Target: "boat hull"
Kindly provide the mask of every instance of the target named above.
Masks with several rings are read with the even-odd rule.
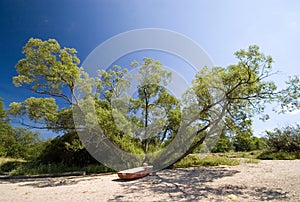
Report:
[[[144,167],[139,167],[126,170],[121,171],[117,173],[119,178],[122,179],[130,180],[132,179],[136,179],[144,177],[148,175],[152,172],[152,166],[148,166]]]

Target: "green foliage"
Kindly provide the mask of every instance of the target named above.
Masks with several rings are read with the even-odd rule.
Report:
[[[233,146],[234,144],[235,151],[239,152],[240,151],[248,151],[255,150],[255,144],[252,137],[250,136],[252,135],[246,134],[239,134],[234,137]]]
[[[127,76],[127,69],[116,66],[106,71],[102,70],[98,72],[98,78],[91,78],[78,66],[80,62],[76,55],[76,50],[72,48],[61,48],[58,42],[52,38],[46,41],[38,39],[30,39],[21,51],[25,56],[16,65],[18,75],[13,78],[14,85],[24,87],[35,93],[43,95],[43,98],[29,98],[20,103],[11,103],[9,112],[13,115],[22,117],[27,116],[36,123],[35,127],[67,132],[64,136],[55,139],[47,146],[45,154],[41,156],[42,161],[69,164],[76,162],[83,165],[91,160],[85,161],[86,153],[79,141],[74,135],[75,128],[72,119],[72,108],[81,107],[81,110],[95,105],[97,117],[93,117],[90,113],[86,113],[84,123],[93,122],[97,119],[106,137],[123,150],[135,153],[157,151],[168,145],[178,133],[180,126],[184,126],[180,134],[179,144],[185,140],[194,140],[189,148],[180,158],[184,157],[191,153],[213,134],[207,131],[220,127],[220,121],[224,120],[225,127],[221,138],[216,147],[215,151],[229,151],[232,143],[237,151],[248,151],[261,148],[261,141],[252,137],[252,120],[255,115],[262,115],[261,119],[266,120],[269,116],[264,113],[266,104],[278,101],[281,106],[281,111],[291,111],[299,108],[299,87],[300,79],[296,76],[290,78],[285,89],[278,91],[274,82],[268,79],[272,74],[272,68],[273,59],[260,51],[258,46],[251,46],[246,50],[240,50],[235,53],[238,63],[224,67],[215,67],[211,69],[204,67],[196,74],[192,88],[185,93],[183,100],[179,101],[167,91],[165,87],[171,80],[171,73],[162,69],[162,63],[149,58],[144,58],[143,63],[136,73],[134,82],[138,83],[137,96],[133,97],[123,94],[133,79]],[[12,155],[18,153],[19,147],[12,146],[18,137],[14,135],[11,128],[7,123],[5,116],[0,107],[0,115],[1,119],[0,138],[5,139],[5,145],[0,142],[0,155]],[[60,109],[56,103],[56,98],[64,99],[71,107]],[[75,88],[81,92],[82,103],[79,103],[79,98],[74,94]],[[131,68],[135,68],[138,63],[134,61]],[[122,96],[131,102],[122,102]],[[229,134],[233,138],[230,143],[227,138]],[[90,95],[94,86],[97,92]]]
[[[189,155],[180,161],[173,165],[176,168],[196,167],[201,166],[214,166],[225,165],[234,166],[239,164],[239,161],[235,159],[231,159],[226,157],[213,156],[209,156],[202,158],[197,155],[193,154],[194,155]]]
[[[162,144],[166,145],[168,140],[170,141],[174,132],[178,129],[180,122],[180,112],[178,106],[179,102],[175,97],[168,93],[165,87],[171,78],[171,73],[162,69],[162,64],[149,58],[144,58],[143,63],[137,71],[133,80],[126,75],[128,70],[120,67],[116,66],[106,71],[102,70],[97,73],[99,73],[100,89],[97,89],[100,93],[99,100],[96,100],[96,112],[99,123],[105,135],[122,149],[127,152],[139,154],[157,150]],[[138,94],[135,99],[129,95],[123,93],[131,82],[137,82]],[[138,63],[132,63],[133,68]],[[102,94],[101,89],[103,89]]]
[[[300,159],[300,152],[293,152],[277,151],[278,152],[272,151],[264,151],[257,157],[258,159],[267,160],[291,160]]]
[[[260,161],[258,159],[254,159],[250,158],[252,159],[245,159],[241,161],[242,163],[251,164],[258,164]]]
[[[80,62],[76,55],[77,51],[72,48],[61,48],[59,44],[56,40],[52,39],[45,41],[31,38],[23,48],[22,53],[26,56],[16,64],[18,75],[12,78],[16,87],[23,87],[37,94],[51,96],[52,98],[45,97],[41,98],[30,97],[23,102],[19,103],[14,102],[10,104],[10,108],[9,113],[15,116],[23,117],[28,115],[28,118],[36,123],[34,127],[49,129],[55,131],[67,131],[74,130],[74,124],[70,121],[72,116],[69,109],[59,109],[54,98],[60,98],[62,99],[71,105],[78,104],[74,93],[75,85],[75,81],[80,81],[82,77],[86,75],[78,66]],[[27,123],[20,122],[25,125]]]
[[[245,152],[233,152],[223,153],[222,155],[220,154],[217,155],[222,156],[230,158],[242,158],[251,159],[255,159],[263,152],[260,150],[253,150],[255,151]]]
[[[224,120],[225,130],[225,134],[233,137],[238,136],[234,142],[237,150],[251,150],[251,134],[252,120],[255,115],[262,115],[262,119],[268,118],[263,112],[267,104],[277,100],[277,95],[275,83],[267,79],[272,73],[272,58],[263,54],[260,50],[258,46],[251,46],[246,50],[240,50],[235,53],[237,60],[236,64],[225,67],[213,67],[212,69],[206,68],[201,69],[197,74],[193,82],[193,88],[188,93],[183,103],[190,103],[191,108],[185,112],[188,114],[194,114],[193,121],[198,123],[197,136],[208,138],[214,133],[207,133],[207,129],[218,127],[221,120]],[[201,145],[203,141],[200,137],[182,157],[192,152]],[[211,97],[210,94],[213,90],[215,97]]]
[[[21,159],[10,158],[6,158],[0,157],[0,174],[8,173],[15,169],[16,167],[20,166],[25,163],[27,162]]]
[[[18,146],[19,148],[19,152],[18,157],[28,160],[34,160],[38,158],[42,153],[48,143],[47,141],[43,140],[40,139],[40,133],[36,131],[33,131],[19,127],[15,127],[17,128],[14,128],[14,132],[17,137]]]
[[[94,163],[98,162],[92,157],[90,155],[82,145],[77,134],[75,133],[67,133],[60,137],[60,136],[56,137],[55,139],[51,140],[42,153],[38,159],[42,164],[62,164],[66,166],[83,166]]]
[[[281,128],[276,128],[272,131],[266,131],[266,144],[267,146],[262,154],[258,156],[259,159],[278,160],[287,160],[300,159],[300,125],[298,124],[294,126],[287,126],[280,129]]]
[[[27,159],[34,159],[38,157],[42,151],[46,143],[39,139],[39,133],[28,130],[20,127],[14,128],[10,127],[8,116],[4,110],[2,102],[0,98],[0,114],[1,118],[0,119],[0,156],[6,157],[10,157]]]
[[[138,72],[135,76],[138,83],[138,95],[136,99],[133,98],[131,106],[132,108],[130,115],[130,120],[135,120],[137,124],[140,128],[140,130],[135,130],[134,136],[142,139],[142,147],[146,154],[149,150],[150,142],[152,145],[152,149],[153,149],[163,143],[167,138],[168,131],[172,131],[171,125],[174,125],[174,123],[169,124],[166,122],[176,119],[172,110],[174,110],[178,104],[178,100],[164,89],[171,80],[171,72],[162,69],[162,64],[159,62],[149,58],[144,58],[143,61],[144,62],[138,70]],[[170,116],[164,118],[165,114],[162,113],[163,111]]]
[[[74,80],[80,77],[80,71],[78,67],[80,61],[76,55],[77,51],[72,48],[64,48],[62,49],[57,41],[53,39],[49,39],[48,41],[42,41],[39,39],[35,39],[31,38],[23,48],[22,53],[25,54],[25,58],[20,60],[16,65],[17,71],[19,75],[14,77],[13,81],[16,86],[25,86],[36,93],[45,94],[61,97],[69,101],[67,97],[63,93],[63,88],[65,87],[70,88],[71,91],[74,86]]]
[[[131,136],[127,135],[122,135],[124,136],[115,136],[113,139],[113,140],[119,147],[121,149],[124,151],[134,154],[142,154],[144,153],[142,147],[140,140]]]
[[[35,162],[29,162],[31,163],[26,163],[15,166],[14,169],[9,172],[10,177],[11,176],[13,176],[26,175],[24,176],[31,175],[46,174],[61,173],[65,172],[78,171],[78,167],[68,166],[66,166],[62,164],[39,164]]]
[[[129,87],[130,83],[130,78],[126,74],[129,70],[125,68],[123,69],[119,66],[115,65],[112,69],[106,70],[98,70],[99,82],[97,86],[97,88],[98,92],[102,94],[105,99],[110,103],[112,98],[118,98],[125,89]]]
[[[98,164],[91,164],[84,167],[76,166],[75,165],[71,166],[67,166],[63,164],[39,164],[35,162],[27,163],[21,163],[15,162],[12,164],[10,164],[9,175],[12,176],[18,176],[23,175],[27,176],[29,175],[50,174],[55,174],[67,172],[85,171],[86,174],[95,174],[100,173],[115,172],[109,168],[105,167],[104,165]],[[2,166],[7,166],[7,164],[6,164]]]
[[[295,75],[296,76],[291,76],[287,82],[286,80],[287,87],[284,89],[278,94],[277,95],[280,102],[279,103],[281,107],[280,108],[279,112],[285,113],[286,112],[291,112],[300,108],[300,99],[299,101],[300,95],[300,77]]]
[[[232,150],[233,150],[233,145],[230,139],[230,137],[226,136],[223,132],[220,136],[218,141],[214,147],[211,151],[211,152],[216,153],[224,152],[228,152]]]
[[[90,164],[92,165],[88,165],[82,168],[82,171],[83,169],[86,173],[87,174],[95,174],[100,173],[115,172],[115,171],[101,164]]]
[[[54,174],[67,172],[84,171],[88,174],[114,172],[113,170],[99,163],[95,163],[84,166],[72,165],[66,165],[61,163],[51,164],[45,164],[35,161],[28,161],[28,162],[21,159],[5,158],[0,158],[0,174],[7,174],[11,176],[26,175],[50,174]]]
[[[10,125],[6,124],[2,124],[4,125],[0,126],[0,156],[7,157],[19,157],[19,146],[18,144],[16,135],[13,133],[13,129]]]
[[[300,125],[298,124],[295,126],[288,126],[281,129],[277,128],[272,131],[266,131],[267,137],[267,145],[269,148],[269,150],[277,152],[279,151],[288,152],[299,152],[300,150]]]
[[[9,118],[5,110],[4,109],[2,98],[0,98],[0,123],[1,125],[6,124],[10,123],[9,122]]]
[[[9,123],[9,118],[5,110],[4,109],[2,100],[0,97],[0,157],[19,157],[20,154],[19,149],[19,145],[17,141],[17,137],[14,133],[13,129]]]

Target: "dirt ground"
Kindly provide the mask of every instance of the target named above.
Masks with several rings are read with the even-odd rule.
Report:
[[[262,161],[258,164],[241,164],[237,166],[202,167],[196,168],[164,170],[134,181],[125,181],[119,180],[116,174],[110,175],[94,176],[76,177],[50,178],[14,180],[0,180],[0,201],[136,201],[140,202],[145,201],[252,201],[300,201],[300,160],[294,160],[292,161]]]

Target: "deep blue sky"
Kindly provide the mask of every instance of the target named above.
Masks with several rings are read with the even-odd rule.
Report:
[[[16,72],[14,67],[18,60],[22,58],[21,50],[30,37],[45,39],[54,38],[63,46],[77,48],[79,58],[83,61],[92,50],[104,41],[117,34],[134,29],[147,28],[162,28],[172,30],[183,34],[197,42],[210,56],[216,65],[226,66],[235,62],[233,55],[235,51],[253,44],[259,45],[264,52],[273,56],[275,61],[274,69],[282,72],[273,79],[281,86],[288,75],[299,74],[300,16],[300,1],[294,0],[285,1],[271,0],[260,1],[256,0],[247,1],[231,0],[226,1],[218,0],[207,1],[191,0],[187,1],[173,0],[151,0],[147,1],[135,0],[88,0],[84,1],[74,0],[0,0],[0,25],[1,29],[0,50],[0,95],[4,100],[6,109],[10,102],[23,100],[32,95],[24,90],[13,86],[12,79]],[[263,123],[256,121],[254,126],[257,133],[270,128],[300,121],[300,114],[295,113],[286,115],[274,115],[270,121]]]

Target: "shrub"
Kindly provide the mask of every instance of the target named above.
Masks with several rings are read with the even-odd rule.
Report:
[[[300,157],[300,152],[287,152],[281,151],[277,152],[271,151],[265,151],[257,157],[258,159],[267,160],[290,160],[299,159]]]
[[[296,126],[289,126],[282,128],[281,129],[277,128],[272,131],[268,131],[266,132],[267,136],[267,141],[268,149],[269,151],[278,152],[280,151],[285,152],[299,152],[300,150],[300,125],[297,124]]]
[[[233,150],[233,146],[232,142],[231,142],[229,137],[222,133],[220,136],[219,140],[218,141],[214,147],[211,152],[216,153],[224,152],[228,152],[232,150]]]
[[[62,135],[64,136],[59,136],[52,140],[46,147],[41,155],[38,159],[42,164],[63,164],[67,166],[84,166],[89,164],[98,163],[87,151],[81,144],[81,143],[77,134],[78,133],[70,133],[72,132]]]
[[[17,167],[22,165],[26,163],[24,160],[17,159],[5,158],[1,158],[0,163],[0,173],[8,173],[17,168]]]

